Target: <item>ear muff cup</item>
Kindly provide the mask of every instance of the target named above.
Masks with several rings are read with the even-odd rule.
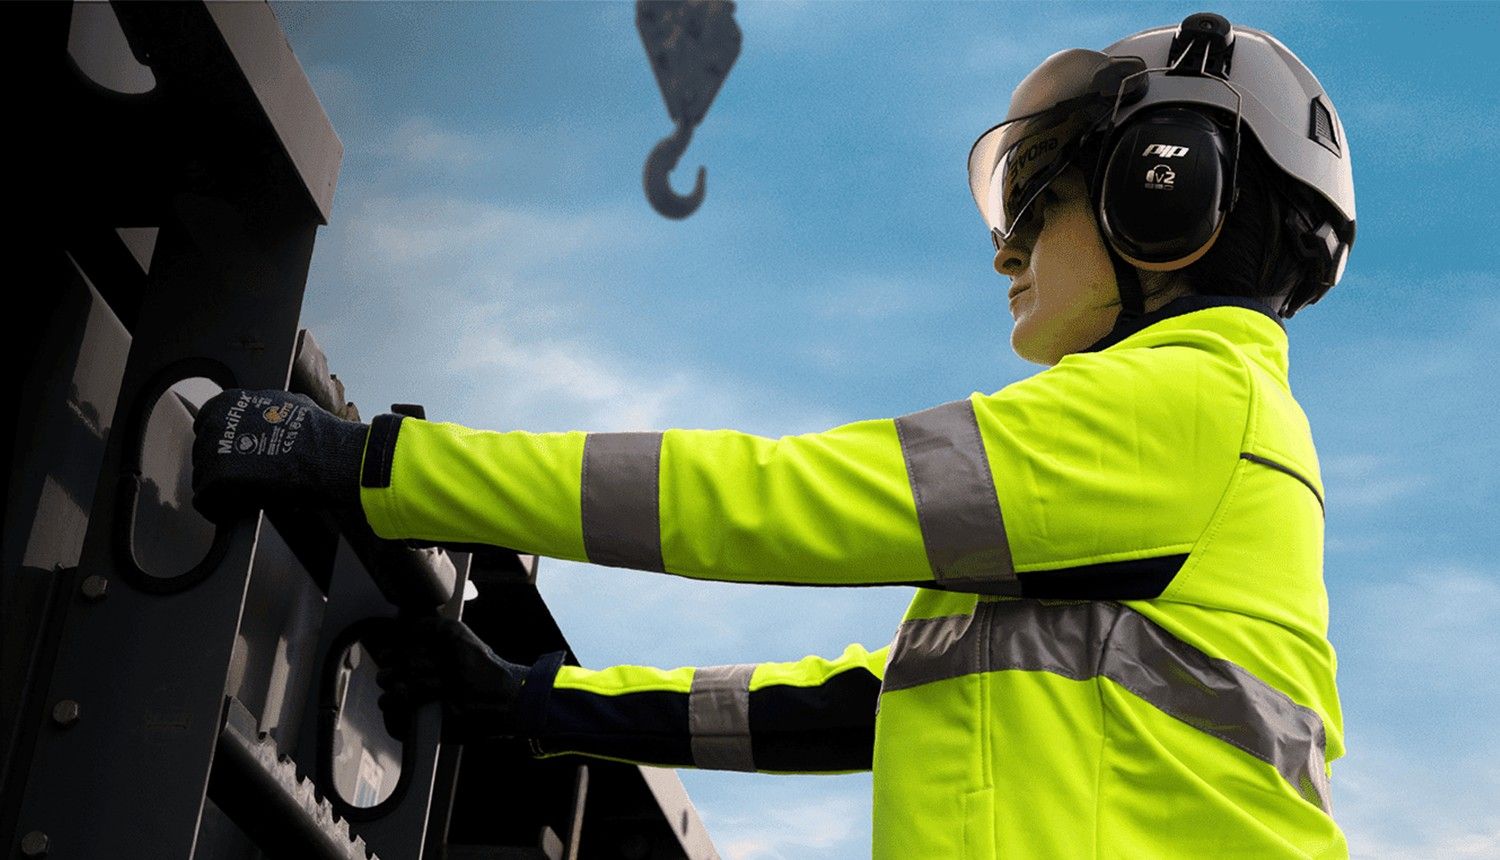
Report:
[[[1117,132],[1103,171],[1102,187],[1097,199],[1099,225],[1105,240],[1131,265],[1150,271],[1169,271],[1188,266],[1207,252],[1219,235],[1234,200],[1234,148],[1228,133],[1202,112],[1180,107],[1169,107],[1136,116]]]

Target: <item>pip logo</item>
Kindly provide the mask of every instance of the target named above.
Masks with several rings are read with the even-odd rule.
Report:
[[[1169,158],[1178,157],[1184,155],[1189,151],[1189,147],[1164,144],[1149,144],[1141,154],[1142,157],[1155,154],[1163,158]]]
[[[1145,183],[1146,188],[1158,190],[1174,190],[1175,173],[1167,164],[1158,164],[1146,172]]]

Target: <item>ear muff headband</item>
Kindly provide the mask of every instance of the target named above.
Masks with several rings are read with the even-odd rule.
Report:
[[[1168,271],[1184,268],[1203,256],[1218,238],[1234,201],[1238,139],[1230,141],[1223,127],[1203,113],[1180,105],[1138,114],[1115,134],[1104,165],[1096,202],[1100,231],[1117,253],[1132,265],[1148,271]]]

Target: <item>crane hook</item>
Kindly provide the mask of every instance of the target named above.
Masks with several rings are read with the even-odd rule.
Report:
[[[659,141],[649,154],[644,166],[643,181],[646,194],[653,208],[665,217],[676,219],[686,218],[698,208],[704,199],[706,172],[705,167],[699,166],[693,191],[687,195],[678,195],[669,184],[669,174],[675,168],[690,142],[693,129],[689,123],[681,122],[673,133]]]

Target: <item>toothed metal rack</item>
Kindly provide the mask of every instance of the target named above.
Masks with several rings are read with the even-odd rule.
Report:
[[[717,857],[680,783],[671,772],[596,760],[533,760],[517,742],[442,746],[435,703],[420,710],[405,744],[386,736],[374,700],[373,667],[356,638],[362,619],[419,612],[461,617],[501,655],[521,663],[568,646],[535,589],[536,559],[501,548],[421,546],[378,539],[361,519],[296,508],[263,512],[217,528],[192,511],[189,456],[194,411],[214,387],[289,388],[350,419],[359,415],[311,334],[297,327],[316,231],[329,220],[343,148],[266,3],[38,3],[7,6],[15,58],[27,74],[17,110],[24,169],[17,185],[28,225],[14,256],[35,307],[16,314],[12,348],[28,362],[3,424],[10,447],[0,563],[0,845],[5,858],[172,860],[499,858]]]

